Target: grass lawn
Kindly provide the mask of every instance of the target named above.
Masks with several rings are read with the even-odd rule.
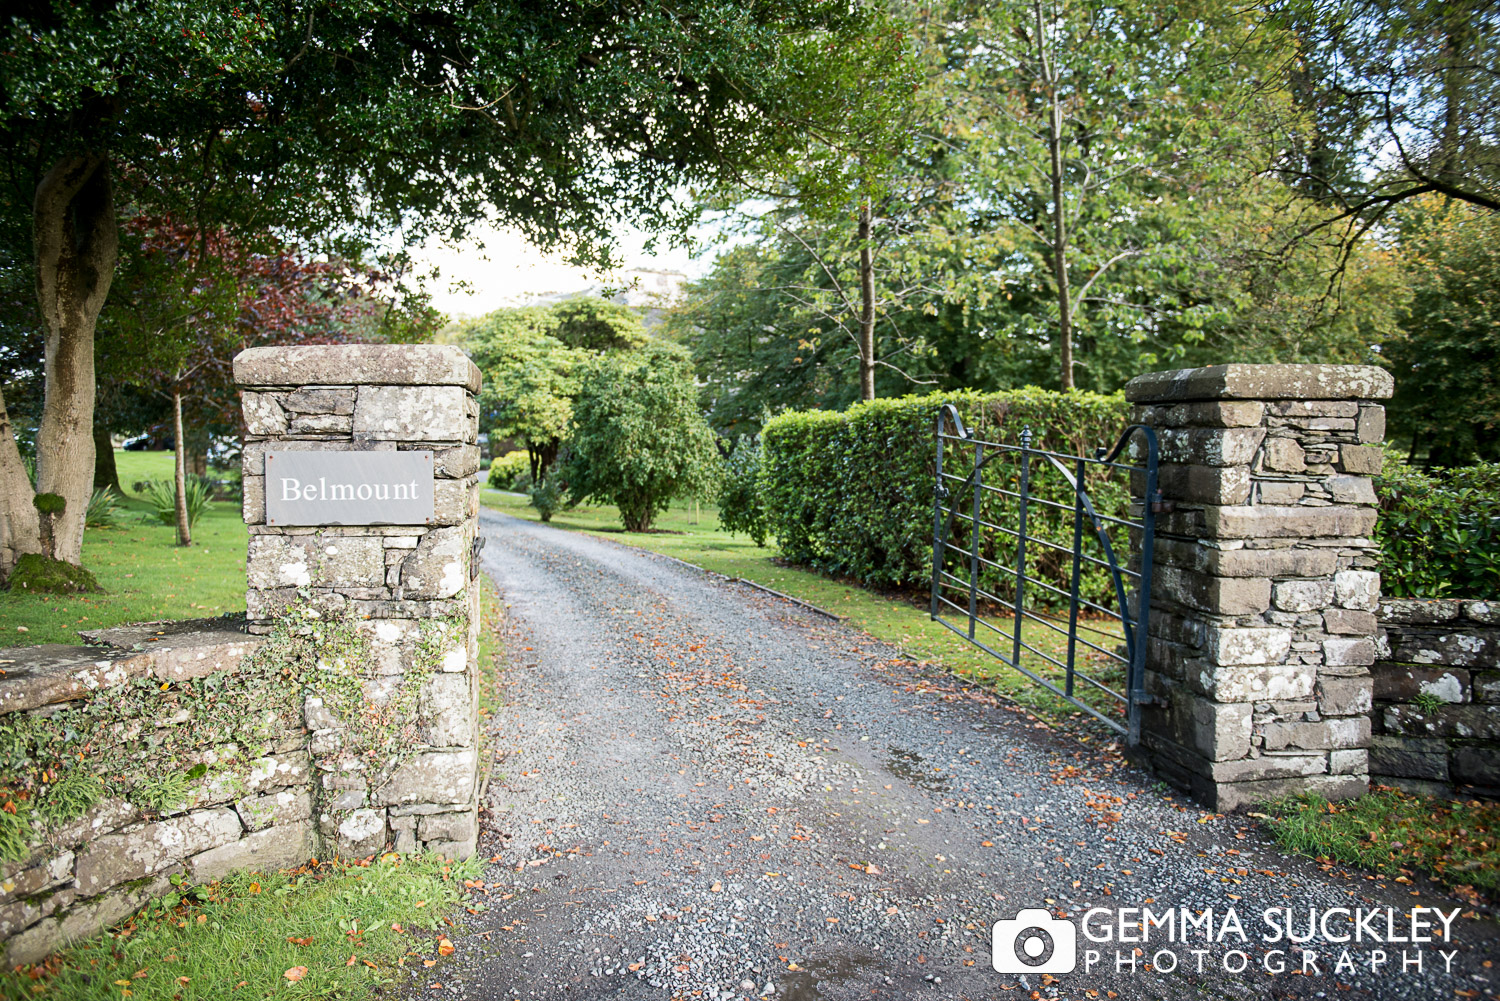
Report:
[[[463,947],[463,939],[448,917],[464,903],[481,870],[480,862],[448,863],[432,856],[399,857],[392,853],[364,864],[323,863],[280,874],[237,873],[209,886],[175,893],[152,904],[106,934],[95,936],[27,970],[0,973],[0,998],[75,1001],[128,998],[134,1001],[207,1001],[226,998],[368,998],[370,986],[409,979],[403,967],[422,977],[422,987],[442,976],[441,958]]]
[[[128,493],[134,481],[171,477],[172,453],[116,451],[120,478],[127,491],[113,527],[86,529],[82,564],[94,573],[105,594],[65,596],[40,596],[0,592],[0,645],[80,644],[76,630],[101,628],[136,621],[208,617],[245,609],[245,563],[247,536],[238,502],[213,502],[194,528],[194,546],[177,547],[174,527],[156,521],[148,505]]]
[[[1318,796],[1292,797],[1270,804],[1264,817],[1279,842],[1288,850],[1327,861],[1359,865],[1404,883],[1419,868],[1473,901],[1475,892],[1500,899],[1500,802],[1455,802],[1381,787],[1356,800],[1332,804]]]
[[[961,677],[979,682],[1053,720],[1081,716],[1078,710],[929,618],[926,592],[876,592],[811,571],[777,564],[775,546],[758,547],[746,536],[732,535],[719,529],[715,507],[704,504],[696,518],[692,502],[678,502],[657,519],[652,533],[624,532],[616,509],[611,506],[582,506],[554,514],[550,525],[589,533],[678,558],[713,572],[744,579],[779,591],[846,618],[851,625],[900,648],[913,659],[937,665]],[[482,503],[496,510],[535,521],[540,518],[522,495],[486,489],[482,491]],[[1044,627],[1028,622],[1022,636],[1029,643],[1059,657],[1063,639]],[[1029,653],[1023,661],[1029,669],[1054,681],[1061,673]],[[1090,701],[1103,711],[1114,712],[1108,701]],[[1000,615],[989,620],[1008,629],[1008,618]]]

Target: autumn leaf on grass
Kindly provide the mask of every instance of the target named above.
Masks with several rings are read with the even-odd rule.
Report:
[[[438,951],[440,956],[447,956],[451,955],[455,952],[455,948],[451,942],[447,937],[441,937],[438,942]]]
[[[306,975],[309,969],[304,966],[299,966],[288,969],[283,973],[284,978],[292,982],[300,982]]]
[[[312,936],[301,938],[299,938],[288,936],[287,941],[292,944],[304,947],[309,946],[312,944],[314,940]]]

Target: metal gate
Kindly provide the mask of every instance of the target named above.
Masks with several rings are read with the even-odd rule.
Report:
[[[968,434],[954,405],[941,408],[936,421],[936,469],[931,616],[988,653],[1124,735],[1132,746],[1140,740],[1140,706],[1151,701],[1143,688],[1149,604],[1139,596],[1150,592],[1156,512],[1163,506],[1157,487],[1158,442],[1151,428],[1133,424],[1111,449],[1098,448],[1093,458],[1032,448],[1032,429],[1022,430],[1018,445],[981,440]],[[1135,435],[1143,439],[1144,463],[1118,461]],[[945,470],[945,444],[953,449],[961,474]],[[1139,520],[1132,518],[1128,493],[1151,500],[1140,505]],[[1111,501],[1122,516],[1096,509],[1096,499]],[[1093,698],[1079,698],[1081,683]]]

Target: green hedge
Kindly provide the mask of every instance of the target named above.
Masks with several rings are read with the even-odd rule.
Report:
[[[1490,463],[1426,472],[1405,464],[1388,452],[1384,472],[1376,481],[1381,508],[1376,533],[1382,547],[1382,591],[1389,597],[1500,599],[1500,464]]]
[[[1121,396],[1025,389],[994,394],[970,392],[874,401],[854,406],[845,412],[789,412],[773,418],[764,428],[761,485],[768,526],[786,559],[875,586],[920,585],[930,580],[933,528],[934,420],[943,403],[955,403],[970,433],[992,441],[1015,442],[1024,426],[1034,429],[1033,446],[1090,457],[1098,446],[1112,446],[1127,423],[1127,408]],[[1122,514],[1128,503],[1128,487],[1122,476],[1089,480],[1094,502],[1102,513]],[[1030,509],[1033,529],[1064,545],[1071,545],[1071,513],[1034,505]],[[1068,557],[1038,546],[1031,547],[1031,570],[1067,587]],[[1034,494],[1071,505],[1071,490],[1054,469],[1034,477]],[[986,493],[981,516],[998,525],[1014,524],[1014,500]],[[1014,540],[988,531],[983,554],[1005,566],[1013,563]],[[1085,597],[1112,602],[1112,587],[1100,569],[1085,580]],[[986,467],[986,483],[1015,476],[1015,468],[998,459]],[[982,574],[986,589],[1005,597],[1009,580],[997,570]],[[973,460],[967,455],[954,462],[951,449],[945,467],[965,476]],[[967,546],[967,524],[956,520],[953,541]]]

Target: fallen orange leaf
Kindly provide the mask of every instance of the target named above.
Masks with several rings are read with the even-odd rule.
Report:
[[[300,982],[306,975],[309,969],[304,966],[298,966],[286,970],[284,974],[284,978],[292,982]]]
[[[444,956],[452,955],[456,949],[447,937],[443,937],[439,939],[438,946],[439,955]]]

